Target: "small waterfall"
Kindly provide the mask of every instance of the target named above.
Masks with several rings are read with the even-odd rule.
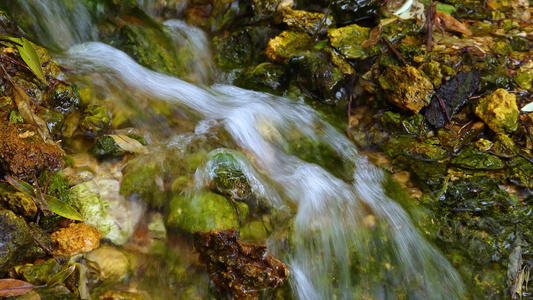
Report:
[[[271,251],[287,262],[292,274],[291,285],[298,299],[328,299],[339,298],[343,299],[366,298],[385,299],[393,297],[394,286],[409,291],[408,298],[463,299],[464,287],[459,276],[446,259],[422,237],[401,207],[386,195],[383,186],[385,181],[383,172],[368,162],[365,157],[359,155],[350,141],[323,120],[308,106],[283,98],[226,85],[215,85],[210,89],[204,89],[176,78],[153,72],[139,65],[123,52],[101,43],[94,42],[71,47],[63,61],[68,68],[87,74],[98,74],[111,84],[143,93],[198,112],[206,119],[217,119],[231,135],[238,149],[246,154],[257,170],[253,176],[265,176],[276,188],[280,196],[270,196],[272,208],[295,207],[291,238],[290,252],[286,253],[276,233],[269,241]],[[352,173],[353,182],[341,180],[316,164],[307,162],[291,154],[286,148],[291,142],[290,134],[296,132],[314,145],[321,143],[331,146]],[[371,279],[370,273],[384,274]],[[372,272],[360,268],[378,270]]]
[[[31,31],[27,33],[41,45],[56,50],[65,50],[73,45],[88,41],[96,40],[97,36],[97,32],[90,14],[87,8],[85,1],[71,0],[41,0],[37,1],[15,0],[9,0],[7,4],[18,20],[23,26]]]

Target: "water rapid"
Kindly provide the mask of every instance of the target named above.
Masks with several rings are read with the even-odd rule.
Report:
[[[351,142],[331,126],[319,118],[318,114],[305,104],[267,94],[242,89],[229,85],[214,85],[210,88],[202,88],[173,77],[154,72],[139,65],[123,52],[105,44],[94,42],[78,45],[70,48],[63,62],[71,69],[87,74],[99,74],[114,84],[130,90],[137,90],[174,104],[187,107],[202,114],[205,118],[218,120],[232,136],[241,152],[247,153],[259,172],[275,185],[283,196],[271,195],[272,207],[282,210],[284,206],[297,206],[292,234],[293,244],[289,253],[284,253],[275,239],[269,241],[271,251],[285,258],[293,275],[291,283],[298,299],[331,299],[336,292],[341,299],[350,299],[362,292],[354,289],[354,282],[362,279],[354,277],[354,263],[380,264],[388,259],[395,277],[404,284],[412,285],[412,289],[419,297],[437,299],[461,299],[464,288],[458,275],[447,260],[421,236],[403,209],[385,194],[383,186],[385,181],[383,172],[358,154]],[[316,142],[330,145],[347,165],[353,165],[353,181],[345,182],[315,164],[306,162],[285,152],[283,146],[291,142],[283,135],[295,129],[303,136]],[[364,219],[371,215],[376,217],[380,230],[374,229]],[[387,298],[391,297],[379,289],[371,292],[374,297]]]
[[[201,116],[195,127],[219,124],[232,136],[233,143],[226,145],[247,158],[251,163],[241,163],[248,177],[258,179],[252,182],[253,191],[263,195],[273,210],[288,213],[287,222],[274,230],[268,242],[269,250],[288,265],[291,273],[290,283],[295,299],[392,299],[397,288],[407,292],[406,297],[412,299],[460,299],[464,297],[464,287],[460,277],[443,255],[424,238],[411,221],[406,211],[387,195],[383,185],[387,182],[385,174],[357,152],[353,144],[307,105],[285,98],[239,88],[225,84],[216,84],[209,87],[201,87],[174,77],[155,72],[141,66],[123,52],[100,42],[82,42],[95,40],[91,24],[87,23],[86,11],[80,6],[77,10],[80,15],[67,18],[60,15],[60,8],[52,12],[48,6],[58,1],[29,1],[24,9],[39,20],[36,34],[49,39],[44,45],[70,49],[60,56],[61,64],[77,74],[92,78],[93,84],[102,90],[117,88],[129,93],[137,92],[185,109]],[[312,145],[328,145],[340,159],[342,165],[329,167],[349,170],[343,179],[315,163],[303,160],[288,150],[295,131],[299,138],[312,141]],[[170,21],[165,24],[170,28],[183,27],[184,23]],[[200,188],[204,179],[199,169],[197,180]],[[200,72],[201,82],[209,70]],[[290,235],[290,246],[282,243]],[[188,28],[190,34],[198,29]],[[200,45],[207,41],[195,40]],[[205,51],[199,59],[205,60]],[[222,130],[214,126],[209,130]],[[140,1],[149,6],[151,2]]]

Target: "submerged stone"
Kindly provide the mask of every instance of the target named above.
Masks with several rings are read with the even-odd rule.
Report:
[[[514,132],[518,127],[519,112],[515,95],[510,93],[503,89],[498,89],[492,94],[486,97],[480,99],[475,109],[475,114],[492,130],[497,133],[507,133]]]
[[[383,145],[382,147],[385,153],[391,157],[395,157],[399,155],[405,155],[414,159],[426,161],[434,161],[441,160],[448,157],[448,152],[439,145],[439,141],[436,139],[427,139],[421,142],[418,141],[415,137],[409,136],[401,136],[396,139],[391,139],[388,143]]]
[[[243,201],[252,197],[252,190],[244,173],[241,166],[233,156],[232,154],[226,153],[220,153],[215,155],[209,160],[213,167],[210,171],[212,175],[211,189],[220,194],[231,198],[231,199]]]
[[[163,176],[164,171],[158,163],[154,162],[146,162],[146,158],[138,158],[130,161],[128,165],[123,172],[123,178],[120,189],[121,194],[131,198],[139,199],[154,207],[163,207],[167,205],[169,197],[166,192],[156,181]],[[180,184],[182,186],[186,186],[188,178],[186,176]]]
[[[213,229],[229,229],[235,227],[239,227],[239,219],[236,210],[231,201],[220,195],[208,192],[197,194],[193,198],[179,195],[175,195],[172,199],[170,203],[166,220],[167,227],[175,228],[187,232],[192,233],[198,230],[207,231]],[[242,202],[235,202],[243,221],[248,216],[248,205]]]
[[[94,135],[99,133],[104,132],[110,128],[111,123],[110,114],[106,107],[100,106],[89,106],[84,110],[83,115],[80,121],[80,129],[89,134]]]
[[[111,158],[124,154],[124,150],[118,146],[114,139],[110,136],[103,136],[98,138],[93,146],[89,149],[89,153],[100,159]]]
[[[84,255],[91,272],[95,273],[98,280],[105,281],[119,282],[123,280],[131,270],[132,266],[126,255],[118,249],[112,246],[104,245]]]
[[[17,274],[21,279],[34,285],[41,285],[45,284],[57,273],[61,270],[61,266],[54,257],[43,262],[32,264],[26,264],[15,268]]]
[[[212,230],[208,232],[204,232],[198,231],[194,233],[194,248],[195,252],[199,253],[200,261],[206,264],[207,270],[215,287],[219,292],[229,294],[234,299],[244,300],[245,299],[257,299],[259,290],[270,288],[275,288],[283,284],[283,281],[289,277],[289,269],[281,262],[268,253],[266,245],[257,245],[249,243],[244,243],[240,241],[239,231],[233,230]]]
[[[499,134],[493,139],[494,143],[491,149],[493,153],[500,157],[510,158],[515,156],[518,154],[519,150],[515,143],[514,142],[508,135],[504,134]]]
[[[454,124],[450,130],[443,128],[439,129],[437,134],[440,142],[445,148],[449,149],[454,153],[455,153],[462,149],[467,145],[471,143],[482,133],[485,127],[482,122],[476,122],[470,127],[465,128],[456,124]]]
[[[122,245],[128,241],[131,236],[143,210],[143,206],[135,201],[127,201],[119,192],[120,186],[118,180],[105,179],[88,181],[74,186],[70,189],[73,207],[77,209],[84,218],[86,223],[93,226],[101,232],[104,238],[117,245]]]
[[[379,78],[379,82],[385,93],[385,97],[393,104],[405,110],[408,110],[417,113],[429,104],[434,93],[435,93],[432,84],[415,68],[410,66],[403,68],[393,65],[389,65],[384,72]]]
[[[267,57],[272,61],[279,64],[287,64],[291,58],[301,55],[307,50],[309,49],[312,43],[311,37],[308,34],[304,33],[289,31],[284,31],[279,35],[269,41],[265,52]]]
[[[63,114],[56,111],[45,108],[43,108],[37,112],[37,116],[38,116],[45,121],[48,128],[48,129],[52,135],[56,136],[60,134],[61,132],[61,128],[63,124],[64,120],[64,116]]]

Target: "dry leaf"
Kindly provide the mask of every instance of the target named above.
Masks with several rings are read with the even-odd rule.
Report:
[[[439,11],[437,9],[435,17],[435,22],[440,26],[444,27],[444,29],[453,31],[465,34],[471,37],[472,33],[464,24],[445,12]]]
[[[26,124],[35,124],[39,129],[42,135],[44,140],[51,138],[46,122],[39,117],[35,114],[33,112],[30,104],[31,102],[30,96],[24,91],[25,90],[13,81],[13,86],[14,90],[13,95],[13,99],[15,102],[18,110],[23,119]]]
[[[31,284],[27,282],[19,280],[13,279],[0,279],[0,297],[11,297],[23,295],[27,293],[35,287]]]
[[[128,152],[137,153],[147,154],[149,152],[148,151],[144,145],[143,145],[138,141],[125,135],[110,135],[108,136],[112,137],[119,147]]]

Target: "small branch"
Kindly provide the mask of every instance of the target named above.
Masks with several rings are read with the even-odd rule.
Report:
[[[385,37],[381,38],[386,42],[388,46],[402,63],[405,65],[403,66],[409,66],[409,64],[407,62],[401,55],[394,47],[392,43],[388,40],[389,39]]]
[[[434,0],[430,0],[430,2],[427,14],[427,24],[428,32],[427,49],[427,53],[431,52],[432,48],[432,42],[433,38],[432,38],[434,22],[434,11],[435,7],[433,1]]]
[[[443,101],[440,97],[437,92],[435,92],[435,96],[436,96],[439,102],[439,104],[446,117],[448,124],[451,124],[451,119],[445,107],[445,105]]]

